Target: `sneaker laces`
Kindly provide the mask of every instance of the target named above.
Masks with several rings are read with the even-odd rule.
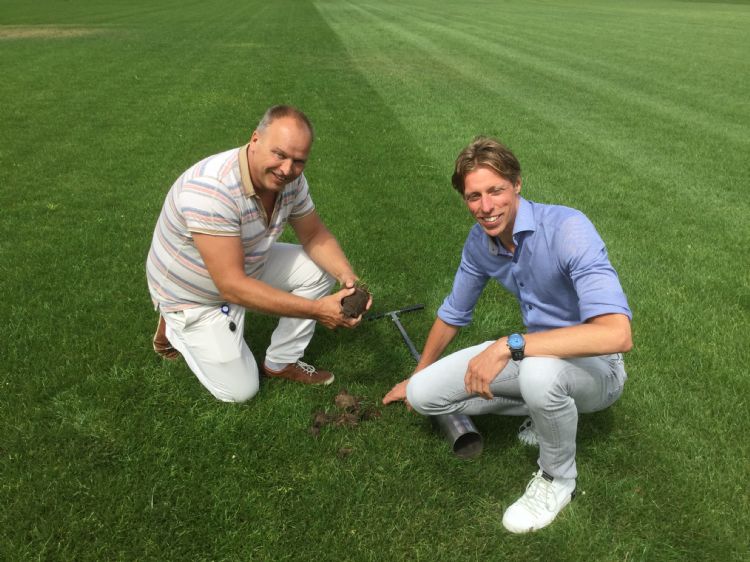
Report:
[[[300,360],[297,360],[295,364],[296,367],[305,372],[310,376],[314,375],[316,371],[315,367],[304,362]]]
[[[525,493],[518,503],[522,505],[529,511],[537,516],[541,515],[546,512],[557,510],[557,499],[552,487],[552,482],[545,479],[541,472],[535,473],[533,478],[527,485]]]

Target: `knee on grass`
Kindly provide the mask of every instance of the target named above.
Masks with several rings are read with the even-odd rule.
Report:
[[[257,372],[249,372],[242,370],[223,377],[217,377],[207,380],[200,377],[201,381],[214,397],[223,402],[232,403],[243,403],[249,401],[258,393],[260,386],[260,381]]]
[[[258,392],[260,386],[256,383],[255,385],[248,385],[241,388],[223,389],[211,389],[211,393],[220,401],[228,403],[242,403],[250,401]]]

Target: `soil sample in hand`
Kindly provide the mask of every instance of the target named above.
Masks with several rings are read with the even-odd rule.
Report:
[[[364,285],[356,285],[354,294],[343,298],[341,302],[344,315],[351,318],[355,318],[361,315],[366,310],[366,306],[370,296],[370,293]]]

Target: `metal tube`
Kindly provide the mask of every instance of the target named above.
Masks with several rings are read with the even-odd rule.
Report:
[[[470,417],[462,414],[445,414],[434,416],[429,416],[438,427],[451,446],[453,453],[460,458],[466,459],[475,457],[482,453],[483,445],[482,437],[474,425]],[[415,305],[404,309],[383,313],[368,317],[368,320],[389,316],[396,325],[413,358],[419,363],[420,355],[402,325],[398,317],[399,313],[423,309],[425,305]]]
[[[430,416],[439,429],[451,446],[453,453],[460,458],[465,459],[473,458],[479,456],[483,449],[483,442],[481,434],[477,430],[469,416],[461,414],[442,414],[444,415]]]

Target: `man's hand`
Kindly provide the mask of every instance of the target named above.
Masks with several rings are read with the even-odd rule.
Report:
[[[352,273],[347,273],[338,280],[342,288],[354,288],[359,278]]]
[[[348,273],[338,280],[342,288],[356,288],[359,278],[353,273]],[[367,290],[365,286],[360,286],[360,290],[367,292],[369,296],[367,301],[365,304],[365,308],[360,315],[361,316],[371,308],[372,302],[372,294]],[[359,307],[359,301],[353,308],[349,308],[348,314],[354,313]],[[350,295],[354,294],[354,290],[348,294]]]
[[[403,401],[406,405],[409,410],[412,409],[406,397],[406,391],[409,380],[410,379],[406,379],[395,385],[384,397],[382,401],[383,404],[386,405],[393,402],[399,401]]]
[[[490,384],[505,367],[510,357],[510,353],[505,344],[505,338],[502,338],[488,347],[482,352],[470,360],[465,377],[465,388],[468,395],[478,395],[489,400],[493,398],[490,388]]]
[[[333,329],[338,327],[353,328],[359,324],[362,319],[362,315],[355,318],[350,318],[344,315],[341,303],[342,299],[354,293],[355,289],[345,287],[337,292],[322,298],[316,301],[317,306],[314,318],[317,322],[323,324],[326,328]],[[371,302],[371,298],[368,302],[367,307],[369,309]]]

